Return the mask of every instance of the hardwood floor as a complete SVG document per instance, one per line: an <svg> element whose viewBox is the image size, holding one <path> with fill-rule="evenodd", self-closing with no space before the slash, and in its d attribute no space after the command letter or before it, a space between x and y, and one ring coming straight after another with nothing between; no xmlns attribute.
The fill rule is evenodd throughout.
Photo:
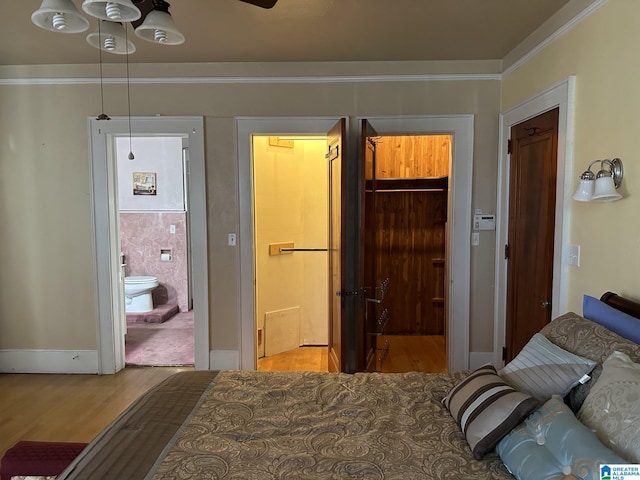
<svg viewBox="0 0 640 480"><path fill-rule="evenodd" d="M445 337L441 335L388 335L379 337L378 346L382 346L387 339L389 342L389 353L382 365L379 371L387 373L414 371L436 373L447 372L447 363L445 349Z"/></svg>
<svg viewBox="0 0 640 480"><path fill-rule="evenodd" d="M436 335L389 335L378 337L378 345L383 346L385 341L389 340L389 354L379 370L386 373L415 371L439 373L448 371L445 350L445 337ZM268 371L273 370L295 370L318 371L324 372L328 371L327 346L320 347L303 347L267 357L258 359L258 370Z"/></svg>
<svg viewBox="0 0 640 480"><path fill-rule="evenodd" d="M82 442L89 442L105 427L140 395L174 373L193 369L189 367L146 367L142 368L126 368L114 375L65 375L43 374L0 374L0 457L19 440Z"/></svg>
<svg viewBox="0 0 640 480"><path fill-rule="evenodd" d="M192 370L192 367L129 367L114 375L0 374L0 457L19 440L89 442L105 427L139 396L172 374L181 371ZM446 357L444 353L444 337L430 336L387 336L380 339L389 339L390 353L382 368L382 372L395 372L414 371L437 372L446 371ZM327 371L327 346L319 347L304 347L258 360L258 370L284 370Z"/></svg>
<svg viewBox="0 0 640 480"><path fill-rule="evenodd" d="M303 371L328 372L328 348L325 346L305 346L299 348L278 354L258 359L258 370L265 371Z"/></svg>

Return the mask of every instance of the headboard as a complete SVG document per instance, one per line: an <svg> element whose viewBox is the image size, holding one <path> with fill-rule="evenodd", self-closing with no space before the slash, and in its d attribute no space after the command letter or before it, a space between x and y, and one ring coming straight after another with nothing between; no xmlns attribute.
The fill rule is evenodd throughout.
<svg viewBox="0 0 640 480"><path fill-rule="evenodd" d="M640 304L634 301L620 296L612 292L606 292L601 296L600 300L610 306L627 314L640 319Z"/></svg>

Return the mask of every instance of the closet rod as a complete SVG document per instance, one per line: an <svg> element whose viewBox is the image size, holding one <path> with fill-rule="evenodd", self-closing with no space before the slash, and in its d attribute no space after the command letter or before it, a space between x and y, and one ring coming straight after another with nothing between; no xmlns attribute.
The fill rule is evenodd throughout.
<svg viewBox="0 0 640 480"><path fill-rule="evenodd" d="M283 247L278 250L281 252L294 252L299 251L297 252L304 251L323 251L325 252L329 250L326 248L285 248Z"/></svg>
<svg viewBox="0 0 640 480"><path fill-rule="evenodd" d="M449 190L440 188L432 189L408 188L404 189L398 188L396 189L376 189L375 191L371 190L366 190L367 193L384 193L405 192L443 192L447 191Z"/></svg>

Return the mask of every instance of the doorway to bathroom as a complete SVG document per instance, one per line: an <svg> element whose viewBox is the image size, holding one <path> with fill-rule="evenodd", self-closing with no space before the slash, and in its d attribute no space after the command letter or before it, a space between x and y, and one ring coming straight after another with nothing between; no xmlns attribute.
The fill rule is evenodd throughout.
<svg viewBox="0 0 640 480"><path fill-rule="evenodd" d="M146 202L159 201L161 188L167 196L174 187L184 192L173 196L180 198L185 205L167 213L155 206L148 210L132 208L127 213L152 212L158 214L155 223L160 224L160 214L166 222L166 236L161 243L156 243L157 262L165 266L180 259L175 258L185 248L189 292L187 304L193 319L191 338L195 367L200 370L209 368L208 275L204 162L204 140L203 119L199 117L113 117L107 122L89 118L91 157L92 200L96 269L96 288L98 299L98 335L99 373L108 374L115 373L125 367L125 333L128 328L126 322L124 276L134 277L134 289L145 290L149 281L152 292L157 291L152 306L175 298L179 305L182 297L170 281L164 288L161 271L148 270L144 254L137 253L135 248L124 255L120 233L121 222L119 191L127 191L133 197ZM177 153L183 173L176 182L168 182L172 175L146 155L143 147L138 148L135 142L159 138L177 139L180 146ZM139 163L121 180L118 175L117 155L119 147L128 156L130 151L134 151L134 160L123 160L131 164ZM147 225L134 222L139 227L135 236L148 237L148 232L153 230L153 221ZM173 245L169 239L180 237L183 223L186 248ZM165 145L152 153L154 159L164 155ZM172 217L176 213L185 220L181 223L180 218Z"/></svg>
<svg viewBox="0 0 640 480"><path fill-rule="evenodd" d="M157 136L115 136L116 175L117 181L121 263L121 275L124 287L125 325L125 365L130 366L181 366L194 364L194 336L191 294L188 218L188 186L185 176L187 140L185 135ZM135 152L132 160L129 152Z"/></svg>

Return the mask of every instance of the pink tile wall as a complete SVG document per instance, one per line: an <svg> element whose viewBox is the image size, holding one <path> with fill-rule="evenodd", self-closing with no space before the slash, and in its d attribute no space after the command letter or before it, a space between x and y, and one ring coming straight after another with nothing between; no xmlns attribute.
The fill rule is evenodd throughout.
<svg viewBox="0 0 640 480"><path fill-rule="evenodd" d="M152 293L154 305L171 304L177 304L182 312L189 310L188 285L188 268L186 230L186 212L154 212L134 213L120 212L120 225L121 249L125 257L125 276L156 276L160 285ZM171 261L161 261L161 251L165 249L169 249L173 252ZM175 225L175 234L170 234L170 225Z"/></svg>

